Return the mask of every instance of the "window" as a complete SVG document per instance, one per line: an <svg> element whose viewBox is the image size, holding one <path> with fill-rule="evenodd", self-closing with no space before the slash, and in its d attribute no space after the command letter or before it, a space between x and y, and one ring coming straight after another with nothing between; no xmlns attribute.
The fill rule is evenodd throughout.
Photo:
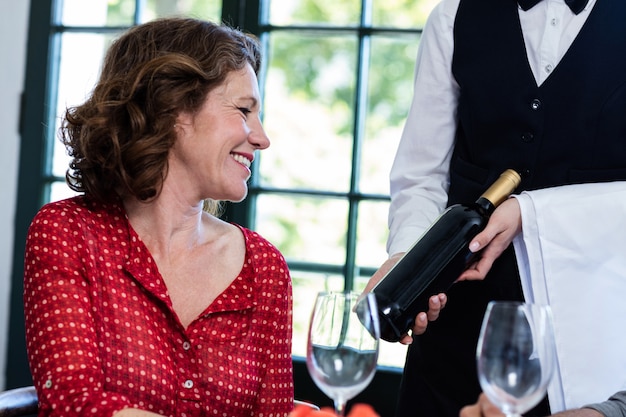
<svg viewBox="0 0 626 417"><path fill-rule="evenodd" d="M264 99L264 124L272 143L255 164L247 200L228 207L226 218L259 231L282 251L289 263L294 283L294 356L305 355L306 329L315 291L326 289L361 289L386 256L385 245L387 233L388 173L412 95L413 68L420 34L427 15L438 0L262 0L245 2L197 0L47 0L32 12L24 120L43 120L24 125L19 188L16 251L21 251L27 224L41 204L74 194L63 182L68 158L57 139L58 121L66 107L82 102L95 82L103 55L112 39L129 26L162 16L180 14L214 20L222 20L260 36L264 49L264 67L259 81ZM405 348L398 344L382 343L380 366L403 366ZM21 282L21 266L16 262L14 282Z"/></svg>

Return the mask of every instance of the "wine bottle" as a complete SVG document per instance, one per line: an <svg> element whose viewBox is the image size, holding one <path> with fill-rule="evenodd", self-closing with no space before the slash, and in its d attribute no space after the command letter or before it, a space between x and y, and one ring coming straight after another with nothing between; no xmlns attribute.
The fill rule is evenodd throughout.
<svg viewBox="0 0 626 417"><path fill-rule="evenodd" d="M445 210L372 290L377 302L380 322L381 338L391 342L397 342L413 326L415 318L419 312L428 311L428 301L431 296L447 291L460 275L474 260L477 254L469 251L469 243L486 225L490 216L498 205L508 198L522 180L516 171L509 169L502 173L498 179L474 203L453 205Z"/></svg>

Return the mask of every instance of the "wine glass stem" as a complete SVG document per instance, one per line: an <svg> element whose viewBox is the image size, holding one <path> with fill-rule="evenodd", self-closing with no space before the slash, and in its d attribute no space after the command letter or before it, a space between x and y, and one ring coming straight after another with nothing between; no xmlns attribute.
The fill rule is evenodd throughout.
<svg viewBox="0 0 626 417"><path fill-rule="evenodd" d="M335 400L334 403L335 409L335 413L340 417L344 417L345 415L346 403L342 401Z"/></svg>

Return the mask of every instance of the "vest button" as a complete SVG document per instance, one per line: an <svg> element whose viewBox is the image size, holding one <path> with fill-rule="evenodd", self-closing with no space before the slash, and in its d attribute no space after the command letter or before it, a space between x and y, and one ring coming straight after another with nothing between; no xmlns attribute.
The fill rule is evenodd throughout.
<svg viewBox="0 0 626 417"><path fill-rule="evenodd" d="M533 141L534 137L533 133L527 132L526 132L522 134L521 137L522 142L527 143L529 143Z"/></svg>
<svg viewBox="0 0 626 417"><path fill-rule="evenodd" d="M540 100L538 99L533 99L531 102L531 109L533 110L537 110L541 108L542 104Z"/></svg>

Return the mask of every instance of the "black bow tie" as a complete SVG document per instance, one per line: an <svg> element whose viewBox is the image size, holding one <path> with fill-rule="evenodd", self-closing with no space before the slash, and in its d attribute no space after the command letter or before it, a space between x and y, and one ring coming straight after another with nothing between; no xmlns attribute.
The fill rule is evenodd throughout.
<svg viewBox="0 0 626 417"><path fill-rule="evenodd" d="M589 0L564 0L569 7L573 13L578 14L584 9L587 4ZM520 7L525 11L531 8L542 0L517 0Z"/></svg>

